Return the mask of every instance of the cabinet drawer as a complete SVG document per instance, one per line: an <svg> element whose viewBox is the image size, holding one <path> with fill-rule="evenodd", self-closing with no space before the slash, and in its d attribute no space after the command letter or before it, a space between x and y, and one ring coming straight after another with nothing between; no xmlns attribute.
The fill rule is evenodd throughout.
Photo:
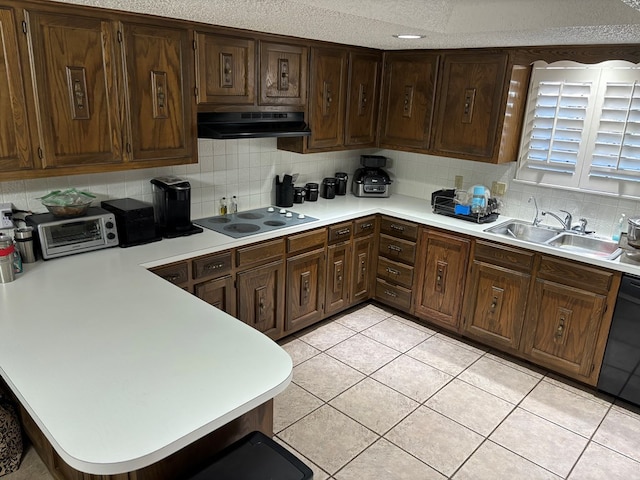
<svg viewBox="0 0 640 480"><path fill-rule="evenodd" d="M411 288L413 283L414 268L400 263L394 262L383 257L379 257L377 272L377 277L385 280L389 282L399 284Z"/></svg>
<svg viewBox="0 0 640 480"><path fill-rule="evenodd" d="M590 292L607 294L617 273L585 265L579 265L573 262L543 256L540 265L537 278L549 280L565 285L582 289Z"/></svg>
<svg viewBox="0 0 640 480"><path fill-rule="evenodd" d="M193 276L195 280L207 277L218 277L228 274L232 268L232 259L231 252L228 251L223 253L203 257L193 260Z"/></svg>
<svg viewBox="0 0 640 480"><path fill-rule="evenodd" d="M365 218L356 219L354 222L354 227L353 231L354 237L359 237L364 236L375 233L376 220L376 216L363 217Z"/></svg>
<svg viewBox="0 0 640 480"><path fill-rule="evenodd" d="M529 252L503 245L496 244L479 240L476 240L475 245L474 259L516 270L527 272L531 271L535 256L535 252Z"/></svg>
<svg viewBox="0 0 640 480"><path fill-rule="evenodd" d="M413 265L415 259L416 243L392 237L383 234L380 235L379 250L379 255L393 260Z"/></svg>
<svg viewBox="0 0 640 480"><path fill-rule="evenodd" d="M347 241L351 239L351 235L353 230L352 222L346 222L338 224L329 227L328 239L329 243L334 243L342 241Z"/></svg>
<svg viewBox="0 0 640 480"><path fill-rule="evenodd" d="M396 237L414 241L417 239L418 231L418 224L413 223L388 217L382 217L380 223L380 233L390 235Z"/></svg>
<svg viewBox="0 0 640 480"><path fill-rule="evenodd" d="M182 285L187 284L189 280L188 267L188 262L182 262L180 263L163 266L151 269L153 273L170 282L176 285Z"/></svg>
<svg viewBox="0 0 640 480"><path fill-rule="evenodd" d="M284 255L284 238L280 238L275 240L236 249L236 264L237 268L243 268L252 265L262 264L276 259Z"/></svg>
<svg viewBox="0 0 640 480"><path fill-rule="evenodd" d="M381 279L376 279L376 299L388 304L398 307L406 311L410 310L411 300L411 290L409 290L400 286L390 284Z"/></svg>
<svg viewBox="0 0 640 480"><path fill-rule="evenodd" d="M305 232L287 237L287 253L296 253L323 247L325 243L326 233L326 229L320 229L309 232Z"/></svg>

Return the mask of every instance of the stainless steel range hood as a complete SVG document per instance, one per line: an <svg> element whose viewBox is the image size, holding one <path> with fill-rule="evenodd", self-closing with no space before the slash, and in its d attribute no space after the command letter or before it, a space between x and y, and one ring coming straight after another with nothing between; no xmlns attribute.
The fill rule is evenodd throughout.
<svg viewBox="0 0 640 480"><path fill-rule="evenodd" d="M304 113L297 112L198 112L198 138L228 139L272 137L289 137L308 136L312 133L304 120Z"/></svg>

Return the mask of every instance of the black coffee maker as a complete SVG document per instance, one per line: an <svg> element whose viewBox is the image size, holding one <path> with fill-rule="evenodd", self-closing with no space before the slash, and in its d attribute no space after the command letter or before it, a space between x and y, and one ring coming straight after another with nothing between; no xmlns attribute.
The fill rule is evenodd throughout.
<svg viewBox="0 0 640 480"><path fill-rule="evenodd" d="M192 224L190 218L190 192L191 188L189 182L177 177L171 176L158 177L151 180L153 191L153 201L155 221L161 233L164 238L173 238L181 236L185 236L203 232L203 229Z"/></svg>

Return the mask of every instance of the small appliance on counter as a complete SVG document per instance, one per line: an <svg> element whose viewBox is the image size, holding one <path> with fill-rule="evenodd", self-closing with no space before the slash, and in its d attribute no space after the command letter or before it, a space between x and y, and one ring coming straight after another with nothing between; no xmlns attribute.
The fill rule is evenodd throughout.
<svg viewBox="0 0 640 480"><path fill-rule="evenodd" d="M336 180L336 195L346 195L347 191L348 175L346 172L336 172L335 176Z"/></svg>
<svg viewBox="0 0 640 480"><path fill-rule="evenodd" d="M37 246L43 259L48 259L106 248L118 246L119 242L115 217L112 213L98 207L89 207L87 213L82 217L60 218L51 213L34 214L26 216L25 221L27 226L33 227Z"/></svg>
<svg viewBox="0 0 640 480"><path fill-rule="evenodd" d="M320 193L322 198L329 199L334 199L336 195L336 187L337 181L335 177L328 177L323 179L321 186L321 191Z"/></svg>
<svg viewBox="0 0 640 480"><path fill-rule="evenodd" d="M153 190L153 204L155 220L161 235L165 238L173 238L190 235L203 232L203 229L192 224L190 218L190 210L191 202L190 195L191 187L189 182L177 177L171 176L153 178L151 182Z"/></svg>
<svg viewBox="0 0 640 480"><path fill-rule="evenodd" d="M431 198L431 204L434 213L456 218L477 223L489 223L495 221L499 216L499 202L494 198L489 197L489 190L485 187L476 185L467 192L454 189L442 189L433 192Z"/></svg>
<svg viewBox="0 0 640 480"><path fill-rule="evenodd" d="M306 193L305 198L306 201L314 202L318 200L319 192L319 185L320 184L311 182L312 183L307 183L305 186Z"/></svg>
<svg viewBox="0 0 640 480"><path fill-rule="evenodd" d="M352 193L358 197L381 197L385 198L390 196L389 186L392 182L387 173L381 168L386 166L387 158L383 156L369 155L360 155L360 161L361 167L355 171L352 183Z"/></svg>
<svg viewBox="0 0 640 480"><path fill-rule="evenodd" d="M154 210L153 205L131 198L121 198L123 199L107 200L101 202L101 207L115 215L120 247L127 247L149 243L162 240L162 238L155 223Z"/></svg>

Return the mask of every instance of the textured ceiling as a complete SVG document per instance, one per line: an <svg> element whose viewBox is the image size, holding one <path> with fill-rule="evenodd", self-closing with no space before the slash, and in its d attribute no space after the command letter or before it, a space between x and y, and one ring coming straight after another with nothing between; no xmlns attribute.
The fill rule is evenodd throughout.
<svg viewBox="0 0 640 480"><path fill-rule="evenodd" d="M83 4L190 20L211 24L382 49L427 48L460 48L465 47L619 43L640 43L640 0L183 0L59 0L68 3ZM399 33L417 33L426 37L418 40L400 40L391 36Z"/></svg>

